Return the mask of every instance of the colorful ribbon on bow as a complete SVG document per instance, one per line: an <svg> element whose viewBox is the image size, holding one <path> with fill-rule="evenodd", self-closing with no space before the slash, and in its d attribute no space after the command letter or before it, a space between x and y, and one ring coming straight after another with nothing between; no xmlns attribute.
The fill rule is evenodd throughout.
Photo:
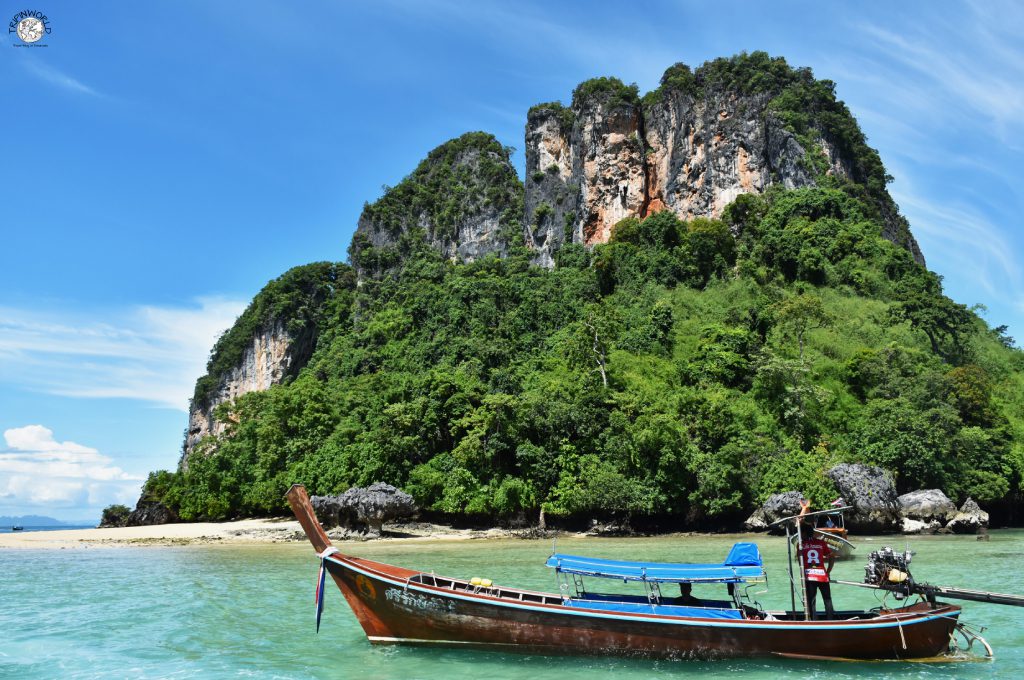
<svg viewBox="0 0 1024 680"><path fill-rule="evenodd" d="M315 595L316 617L316 632L319 632L320 625L324 604L324 592L327 572L325 564L325 559L330 555L339 552L337 548L330 546L322 552L317 554L320 559L320 566L316 584Z"/></svg>

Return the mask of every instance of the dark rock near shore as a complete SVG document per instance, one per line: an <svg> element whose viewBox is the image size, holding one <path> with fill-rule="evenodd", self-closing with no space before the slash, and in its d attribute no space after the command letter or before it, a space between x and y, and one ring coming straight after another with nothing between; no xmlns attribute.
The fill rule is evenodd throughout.
<svg viewBox="0 0 1024 680"><path fill-rule="evenodd" d="M136 507L127 518L124 525L127 526L142 526L159 525L178 522L179 518L175 512L159 501L139 499Z"/></svg>
<svg viewBox="0 0 1024 680"><path fill-rule="evenodd" d="M885 533L898 531L901 527L900 504L891 476L881 468L862 464L840 464L829 470L827 474L836 486L841 495L853 509L846 513L846 527L856 531Z"/></svg>
<svg viewBox="0 0 1024 680"><path fill-rule="evenodd" d="M324 528L328 530L337 527L342 527L350 529L366 529L365 525L360 527L354 511L340 503L340 496L319 496L313 495L310 500L317 517Z"/></svg>
<svg viewBox="0 0 1024 680"><path fill-rule="evenodd" d="M945 524L957 514L957 509L955 505L941 490L935 489L913 491L899 496L900 512L903 518L920 521L926 524L933 522L939 522L940 526Z"/></svg>
<svg viewBox="0 0 1024 680"><path fill-rule="evenodd" d="M754 512L744 523L744 527L750 531L767 531L771 523L781 518L799 514L801 507L801 502L804 498L803 493L796 491L789 491L770 496L759 509Z"/></svg>
<svg viewBox="0 0 1024 680"><path fill-rule="evenodd" d="M391 485L381 482L376 482L365 488L353 487L340 496L338 500L342 507L355 513L358 520L366 523L372 533L380 534L383 529L383 522L395 519L413 517L418 510L412 496Z"/></svg>
<svg viewBox="0 0 1024 680"><path fill-rule="evenodd" d="M367 487L354 487L339 496L314 496L310 499L317 516L325 528L341 527L381 534L383 527L383 522L395 519L415 516L417 509L414 500L410 495L386 483L377 482Z"/></svg>
<svg viewBox="0 0 1024 680"><path fill-rule="evenodd" d="M949 522L945 527L955 533L962 534L975 533L979 533L983 530L987 530L989 522L989 514L980 508L976 502L968 498L961 507L959 511Z"/></svg>

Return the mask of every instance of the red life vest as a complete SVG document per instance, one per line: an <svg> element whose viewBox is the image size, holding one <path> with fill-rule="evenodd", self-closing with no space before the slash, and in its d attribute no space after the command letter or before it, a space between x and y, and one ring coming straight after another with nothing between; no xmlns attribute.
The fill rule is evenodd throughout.
<svg viewBox="0 0 1024 680"><path fill-rule="evenodd" d="M826 562L831 555L831 550L825 542L817 538L812 538L802 543L801 556L806 580L820 582L828 582L829 577L825 569Z"/></svg>

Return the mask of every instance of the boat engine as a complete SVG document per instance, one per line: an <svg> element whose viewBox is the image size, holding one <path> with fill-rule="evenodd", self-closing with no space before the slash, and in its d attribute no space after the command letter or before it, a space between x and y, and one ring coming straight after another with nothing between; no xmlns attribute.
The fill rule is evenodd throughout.
<svg viewBox="0 0 1024 680"><path fill-rule="evenodd" d="M865 567L865 574L864 583L885 588L893 592L899 600L914 592L914 581L910 573L909 567L914 553L908 549L901 553L895 552L891 547L887 546L879 550L872 551Z"/></svg>

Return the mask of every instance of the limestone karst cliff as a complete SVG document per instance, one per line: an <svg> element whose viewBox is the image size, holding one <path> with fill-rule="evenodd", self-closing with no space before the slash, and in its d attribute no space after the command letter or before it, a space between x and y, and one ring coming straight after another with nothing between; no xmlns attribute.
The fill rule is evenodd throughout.
<svg viewBox="0 0 1024 680"><path fill-rule="evenodd" d="M641 97L637 89L614 78L595 78L576 87L569 107L557 102L533 106L527 114L525 137L526 177L520 182L509 160L510 153L491 134L472 132L438 146L407 178L365 207L348 253L362 276L374 276L393 270L408 252L412 233L451 260L471 261L493 252L503 257L511 246L524 243L541 266L552 267L557 250L565 243L595 244L608 242L617 221L669 209L681 218L718 217L739 194L764 192L773 185L788 189L829 184L869 198L875 207L886 238L908 249L920 264L925 262L905 220L885 188L888 178L876 151L869 146L850 110L835 97L833 82L815 79L809 69L792 69L783 59L758 52L710 61L693 71L681 63L668 68L658 89Z"/></svg>
<svg viewBox="0 0 1024 680"><path fill-rule="evenodd" d="M563 243L607 243L615 223L626 217L642 217L669 209L681 218L720 217L725 207L743 193L763 193L771 184L790 189L827 183L868 191L876 205L888 239L909 249L919 263L925 260L885 187L886 177L876 153L868 145L845 105L835 100L832 83L814 80L808 69L791 70L784 61L753 55L707 63L695 72L680 64L668 69L658 90L640 98L636 89L613 78L599 78L579 85L568 108L556 102L533 107L528 115L526 135L525 239L539 263L551 267L554 254ZM744 77L747 71L771 74L754 82Z"/></svg>
<svg viewBox="0 0 1024 680"><path fill-rule="evenodd" d="M183 447L182 466L186 466L189 457L205 436L223 434L231 420L217 420L213 415L217 408L246 394L265 390L296 375L313 353L320 333L329 321L337 321L336 314L344 312L345 293L354 287L354 275L348 266L330 263L315 263L294 268L265 286L233 326L219 340L211 352L207 374L198 381L190 406L188 427Z"/></svg>
<svg viewBox="0 0 1024 680"><path fill-rule="evenodd" d="M213 410L222 403L229 402L249 392L265 390L271 386L279 383L287 376L295 374L311 353L311 338L307 335L301 339L293 337L285 330L284 325L280 320L269 320L269 326L258 328L245 348L238 364L219 376L216 388L200 402L195 403L190 411L185 444L186 453L190 452L208 434L222 434L227 424L214 420Z"/></svg>

